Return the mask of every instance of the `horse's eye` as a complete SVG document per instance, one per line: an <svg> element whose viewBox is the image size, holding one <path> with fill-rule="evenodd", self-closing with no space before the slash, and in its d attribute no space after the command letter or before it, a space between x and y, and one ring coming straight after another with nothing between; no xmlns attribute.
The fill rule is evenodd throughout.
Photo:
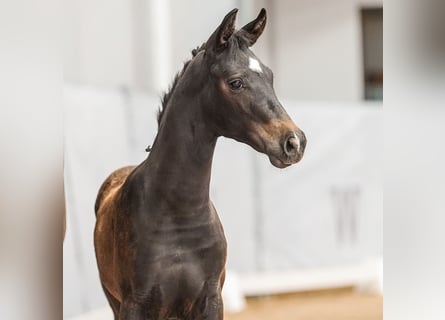
<svg viewBox="0 0 445 320"><path fill-rule="evenodd" d="M232 90L239 90L243 87L243 83L242 80L238 79L236 79L231 81L230 80L229 84Z"/></svg>

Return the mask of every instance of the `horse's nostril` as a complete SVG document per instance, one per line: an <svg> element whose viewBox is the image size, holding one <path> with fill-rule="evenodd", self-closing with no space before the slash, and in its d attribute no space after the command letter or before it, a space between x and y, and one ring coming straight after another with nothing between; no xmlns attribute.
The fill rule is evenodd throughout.
<svg viewBox="0 0 445 320"><path fill-rule="evenodd" d="M290 136L286 141L284 150L287 155L290 156L295 155L299 150L300 146L300 142L298 138L294 136Z"/></svg>

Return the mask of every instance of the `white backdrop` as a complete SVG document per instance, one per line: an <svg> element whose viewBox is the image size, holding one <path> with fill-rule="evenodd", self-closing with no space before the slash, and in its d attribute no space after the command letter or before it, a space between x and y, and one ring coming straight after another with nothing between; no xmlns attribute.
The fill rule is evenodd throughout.
<svg viewBox="0 0 445 320"><path fill-rule="evenodd" d="M348 266L361 263L365 259L382 256L382 213L381 166L382 132L381 107L374 105L331 105L283 101L284 105L293 119L306 133L308 140L305 156L301 163L283 170L272 167L266 156L257 153L249 147L228 139L220 139L216 147L211 186L211 194L223 222L229 246L228 267L242 276L258 272L301 270L334 266ZM155 116L159 99L140 92L69 85L65 89L66 127L65 163L67 202L67 233L64 248L64 317L74 315L106 304L99 282L93 247L94 203L99 186L109 173L120 166L138 163L147 155L144 150L153 141L157 127Z"/></svg>

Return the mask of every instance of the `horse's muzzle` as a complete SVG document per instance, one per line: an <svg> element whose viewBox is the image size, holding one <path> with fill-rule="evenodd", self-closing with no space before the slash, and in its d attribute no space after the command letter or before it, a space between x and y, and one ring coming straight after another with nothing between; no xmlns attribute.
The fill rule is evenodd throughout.
<svg viewBox="0 0 445 320"><path fill-rule="evenodd" d="M270 162L276 167L280 168L284 168L298 162L302 159L306 145L306 138L304 132L299 130L295 132L288 133L282 143L282 150L279 156L269 155Z"/></svg>

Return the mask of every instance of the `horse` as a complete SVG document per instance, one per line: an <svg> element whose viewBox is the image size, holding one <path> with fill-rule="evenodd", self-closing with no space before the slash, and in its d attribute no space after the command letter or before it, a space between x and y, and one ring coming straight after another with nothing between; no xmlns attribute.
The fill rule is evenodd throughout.
<svg viewBox="0 0 445 320"><path fill-rule="evenodd" d="M218 137L224 136L246 144L267 155L275 167L284 168L298 162L302 158L306 144L305 134L294 123L278 100L273 88L273 72L259 60L249 48L257 41L266 26L266 10L262 9L257 17L239 30L234 29L237 9L232 9L204 44L192 51L192 57L176 76L170 89L162 98L162 108L158 113L158 132L147 158L137 166L124 167L113 172L100 187L95 205L96 220L94 243L101 284L116 320L165 319L198 320L223 320L223 304L221 292L224 283L227 246L223 228L209 194L213 153Z"/></svg>

